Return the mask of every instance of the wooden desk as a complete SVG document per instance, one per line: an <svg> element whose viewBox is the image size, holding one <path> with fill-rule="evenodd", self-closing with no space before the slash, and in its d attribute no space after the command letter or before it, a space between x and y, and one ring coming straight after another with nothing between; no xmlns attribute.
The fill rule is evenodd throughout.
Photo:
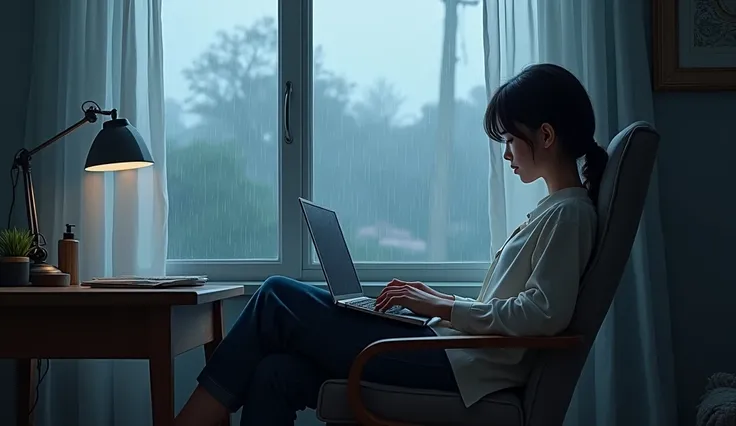
<svg viewBox="0 0 736 426"><path fill-rule="evenodd" d="M172 426L174 417L174 356L204 344L205 355L208 359L223 337L223 300L245 294L242 286L207 285L202 287L152 290L91 289L86 287L42 288L31 287L7 288L0 287L0 350L0 358L18 358L17 395L17 426L34 425L33 415L26 417L35 399L36 381L36 364L38 359L148 359L149 364L153 420L154 426ZM229 418L223 420L222 425L229 425Z"/></svg>

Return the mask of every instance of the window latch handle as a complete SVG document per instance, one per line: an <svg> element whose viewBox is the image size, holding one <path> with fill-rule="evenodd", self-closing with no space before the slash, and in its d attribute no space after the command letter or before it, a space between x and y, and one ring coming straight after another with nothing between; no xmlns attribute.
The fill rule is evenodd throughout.
<svg viewBox="0 0 736 426"><path fill-rule="evenodd" d="M283 114L282 120L283 122L283 126L284 140L287 144L291 144L293 141L293 137L290 128L290 108L292 89L292 82L288 80L285 84L283 104L282 110Z"/></svg>

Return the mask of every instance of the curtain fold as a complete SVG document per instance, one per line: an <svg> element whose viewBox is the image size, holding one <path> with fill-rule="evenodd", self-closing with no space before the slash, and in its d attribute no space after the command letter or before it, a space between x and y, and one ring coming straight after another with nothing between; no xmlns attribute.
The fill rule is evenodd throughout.
<svg viewBox="0 0 736 426"><path fill-rule="evenodd" d="M75 232L80 242L80 279L125 274L164 275L167 249L167 210L162 68L161 0L60 1L36 0L34 51L25 145L32 148L83 117L82 103L89 100L97 102L102 109L118 109L119 117L128 119L146 140L155 162L154 167L112 174L88 173L83 170L88 150L106 118L102 117L95 123L86 125L34 157L33 169L41 230L47 240L51 263L56 263L56 244L66 223L76 224ZM36 412L37 424L44 426L146 425L151 423L148 366L146 361L72 360L52 360L48 374L43 382Z"/></svg>
<svg viewBox="0 0 736 426"><path fill-rule="evenodd" d="M559 0L484 0L487 85L489 95L505 81L531 63L550 62L564 66L576 75L588 89L596 112L597 126L596 139L605 147L621 129L638 119L654 123L653 104L646 36L646 2L639 0ZM676 423L673 356L670 335L669 304L659 210L656 165L643 217L618 293L597 337L577 386L566 420L567 426L667 425ZM523 216L546 191L540 182L525 186L512 177L503 163L501 145L491 143L490 199L494 201L490 211L493 250L498 249L510 227L523 220Z"/></svg>

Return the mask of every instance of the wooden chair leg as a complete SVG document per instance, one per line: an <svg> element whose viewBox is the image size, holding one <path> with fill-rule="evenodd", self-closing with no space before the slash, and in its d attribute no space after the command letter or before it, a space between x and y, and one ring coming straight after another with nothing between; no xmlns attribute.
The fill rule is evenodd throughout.
<svg viewBox="0 0 736 426"><path fill-rule="evenodd" d="M38 379L37 368L38 359L20 359L16 361L16 426L35 426L34 418L36 413L30 413L36 398L36 383Z"/></svg>
<svg viewBox="0 0 736 426"><path fill-rule="evenodd" d="M205 358L205 362L208 362L217 347L222 342L224 335L224 322L222 305L222 301L217 301L213 303L213 340L210 342L204 345ZM231 426L231 421L230 416L228 415L219 422L218 426Z"/></svg>

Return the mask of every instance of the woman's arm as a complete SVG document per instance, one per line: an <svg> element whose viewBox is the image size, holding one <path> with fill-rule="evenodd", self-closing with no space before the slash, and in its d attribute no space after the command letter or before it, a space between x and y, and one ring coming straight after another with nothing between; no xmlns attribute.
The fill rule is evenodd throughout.
<svg viewBox="0 0 736 426"><path fill-rule="evenodd" d="M567 327L574 311L581 274L591 250L589 232L594 232L595 223L583 223L559 218L548 221L543 230L532 258L536 260L524 290L516 296L505 299L494 298L486 303L471 300L455 299L450 315L450 320L453 328L473 335L502 334L512 336L544 336L557 334ZM588 228L593 225L592 231Z"/></svg>

